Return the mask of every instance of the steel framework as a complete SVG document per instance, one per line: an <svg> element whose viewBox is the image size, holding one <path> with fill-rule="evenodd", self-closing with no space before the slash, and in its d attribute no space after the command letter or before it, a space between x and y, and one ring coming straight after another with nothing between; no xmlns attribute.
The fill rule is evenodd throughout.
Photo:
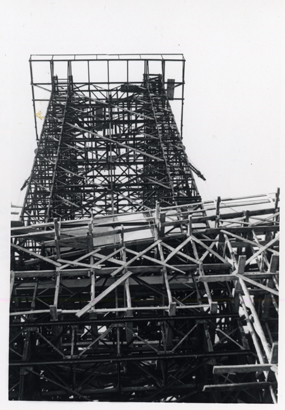
<svg viewBox="0 0 285 410"><path fill-rule="evenodd" d="M204 177L188 160L181 138L184 94L184 57L175 55L97 56L31 56L32 84L36 126L39 115L37 89L46 89L50 96L31 175L26 182L27 190L20 223L13 224L11 250L10 374L9 397L13 400L140 401L231 403L277 403L279 228L279 194L202 202L192 172ZM50 79L38 81L32 76L36 65L49 64ZM170 78L173 63L182 77L177 81ZM87 67L87 80L82 73L74 68L79 63ZM176 110L181 116L180 133L172 113ZM102 78L98 64L105 64L107 77ZM63 80L55 76L63 66L66 74ZM111 70L112 64L123 65L125 70ZM143 72L131 68L138 63Z"/></svg>

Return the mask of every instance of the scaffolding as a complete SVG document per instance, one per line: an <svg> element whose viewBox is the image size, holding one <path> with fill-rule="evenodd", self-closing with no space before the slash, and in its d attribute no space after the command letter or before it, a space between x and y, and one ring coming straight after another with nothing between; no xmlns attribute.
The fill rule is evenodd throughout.
<svg viewBox="0 0 285 410"><path fill-rule="evenodd" d="M182 142L185 61L182 55L96 55L92 56L32 56L30 61L36 130L38 145L31 174L26 182L27 190L20 222L13 224L11 234L10 376L9 383L9 400L177 402L212 403L277 403L279 228L279 193L232 199L226 198L203 202L199 194L193 174L205 178L189 161ZM42 129L38 130L39 110L36 103L45 101L35 93L44 88L50 95ZM33 79L38 67L48 65L49 78ZM181 117L179 130L172 113ZM173 69L180 79L174 80Z"/></svg>

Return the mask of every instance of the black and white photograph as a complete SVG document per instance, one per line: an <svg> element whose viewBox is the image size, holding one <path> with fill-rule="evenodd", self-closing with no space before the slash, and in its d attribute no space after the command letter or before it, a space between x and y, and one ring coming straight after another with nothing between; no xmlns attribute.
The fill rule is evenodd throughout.
<svg viewBox="0 0 285 410"><path fill-rule="evenodd" d="M279 270L280 263L279 242L282 169L282 110L284 73L284 2L277 0L163 0L79 0L4 1L0 18L1 84L1 257L3 264L1 295L2 340L1 345L1 402L8 408L74 408L79 405L111 407L172 405L179 409L190 405L281 405L283 397L278 362L282 362L282 327L278 317L284 298L279 298Z"/></svg>

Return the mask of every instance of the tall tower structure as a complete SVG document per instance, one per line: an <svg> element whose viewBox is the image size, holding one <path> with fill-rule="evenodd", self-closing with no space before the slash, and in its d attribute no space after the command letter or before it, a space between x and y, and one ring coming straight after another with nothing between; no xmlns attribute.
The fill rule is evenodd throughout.
<svg viewBox="0 0 285 410"><path fill-rule="evenodd" d="M182 140L185 60L182 55L95 55L91 56L32 56L30 61L36 132L38 144L31 174L24 184L26 194L20 222L12 227L10 359L10 400L148 401L257 403L277 401L279 194L202 202L193 175L204 178L188 159ZM43 123L39 130L40 117L39 102L47 107Z"/></svg>

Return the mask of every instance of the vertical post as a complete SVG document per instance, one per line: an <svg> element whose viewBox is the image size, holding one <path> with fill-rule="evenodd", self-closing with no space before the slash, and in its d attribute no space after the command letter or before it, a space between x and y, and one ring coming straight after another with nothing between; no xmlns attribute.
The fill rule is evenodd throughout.
<svg viewBox="0 0 285 410"><path fill-rule="evenodd" d="M14 271L11 271L10 274L10 299L11 301L13 291L15 278L15 274Z"/></svg>
<svg viewBox="0 0 285 410"><path fill-rule="evenodd" d="M192 217L190 214L188 217L188 236L191 236L192 234Z"/></svg>
<svg viewBox="0 0 285 410"><path fill-rule="evenodd" d="M275 195L275 211L277 210L279 206L280 193L280 189L278 186L277 191Z"/></svg>
<svg viewBox="0 0 285 410"><path fill-rule="evenodd" d="M57 218L54 218L54 222L55 238L55 246L56 250L57 258L60 259L60 248L59 244L60 236L60 225Z"/></svg>
<svg viewBox="0 0 285 410"><path fill-rule="evenodd" d="M218 195L216 202L216 214L215 227L218 228L219 228L220 218L220 207L221 199Z"/></svg>
<svg viewBox="0 0 285 410"><path fill-rule="evenodd" d="M162 68L162 78L163 86L165 86L165 62L163 58L161 62Z"/></svg>
<svg viewBox="0 0 285 410"><path fill-rule="evenodd" d="M126 301L127 307L128 309L126 313L126 317L131 317L134 315L133 314L132 310L128 310L132 308L131 296L130 287L130 282L129 278L128 278L125 283L125 289ZM133 331L133 322L127 322L125 323L126 331L126 340L128 345L131 346L133 345L132 341L131 343Z"/></svg>
<svg viewBox="0 0 285 410"><path fill-rule="evenodd" d="M91 267L90 276L90 285L91 287L90 292L90 296L91 300L94 300L96 296L96 280L95 269ZM88 225L89 237L88 235L89 240L89 244L88 248L90 253L94 248L93 243L93 213L91 213L91 216L90 221ZM95 305L91 307L89 314L89 318L92 322L92 320L96 320L97 316ZM98 336L98 328L96 324L91 324L91 332L92 336L96 339ZM94 265L94 257L92 254L90 257L90 265ZM99 342L98 342L94 345L98 346Z"/></svg>
<svg viewBox="0 0 285 410"><path fill-rule="evenodd" d="M175 327L175 323L174 320L170 320L168 325L166 327L166 343L167 349L173 346L173 328ZM169 316L172 317L176 315L176 303L174 302L170 302L169 305Z"/></svg>
<svg viewBox="0 0 285 410"><path fill-rule="evenodd" d="M159 201L156 201L155 214L155 222L156 226L158 229L159 231L160 217L160 205Z"/></svg>
<svg viewBox="0 0 285 410"><path fill-rule="evenodd" d="M88 73L88 86L89 100L90 98L89 104L91 101L91 97L90 82L90 62L88 59L87 63Z"/></svg>

